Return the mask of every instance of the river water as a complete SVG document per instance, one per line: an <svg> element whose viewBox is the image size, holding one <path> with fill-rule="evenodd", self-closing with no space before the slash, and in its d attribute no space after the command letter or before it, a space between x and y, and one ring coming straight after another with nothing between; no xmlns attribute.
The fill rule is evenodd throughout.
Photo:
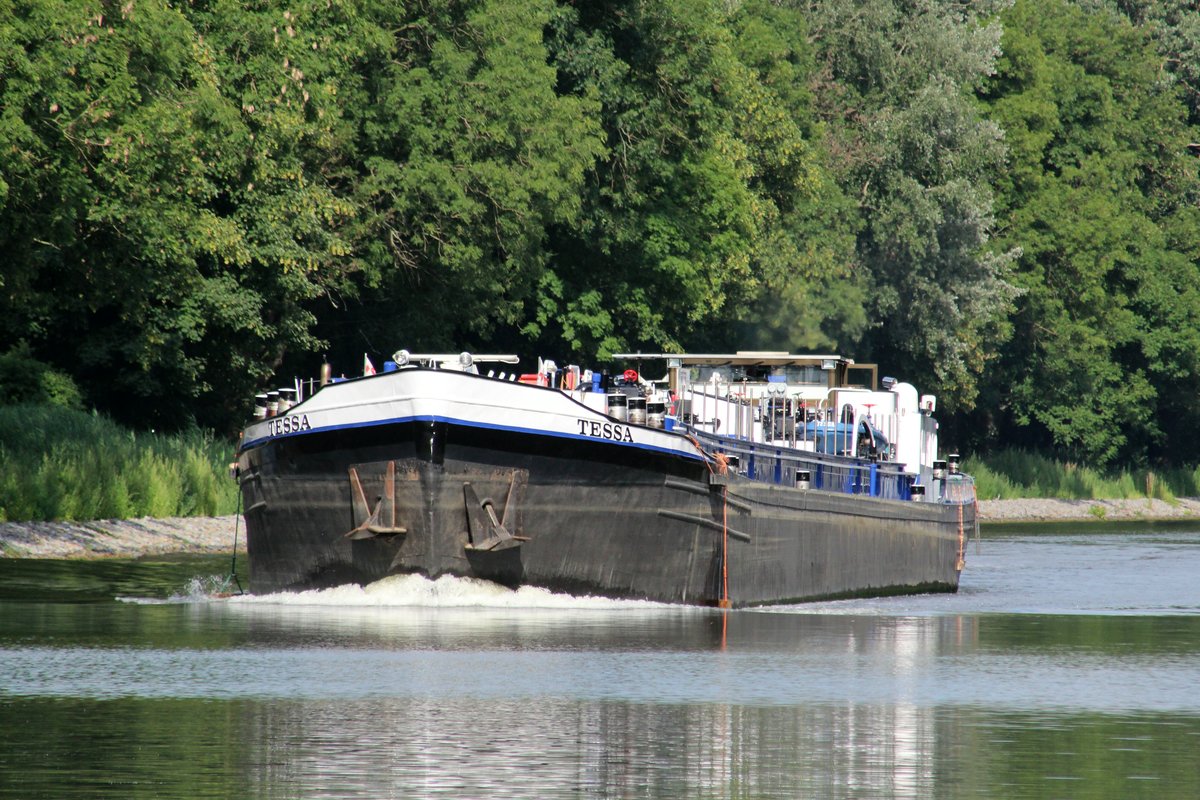
<svg viewBox="0 0 1200 800"><path fill-rule="evenodd" d="M390 579L368 587L260 597L217 598L205 577L229 572L227 557L85 562L0 559L0 798L658 798L1198 798L1200 789L1200 525L1125 526L1111 522L1092 526L987 529L970 551L959 594L851 601L729 612L569 597L454 580Z"/></svg>

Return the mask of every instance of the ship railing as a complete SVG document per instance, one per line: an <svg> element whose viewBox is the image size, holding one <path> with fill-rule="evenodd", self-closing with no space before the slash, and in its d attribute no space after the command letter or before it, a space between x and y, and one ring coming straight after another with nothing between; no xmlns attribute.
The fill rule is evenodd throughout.
<svg viewBox="0 0 1200 800"><path fill-rule="evenodd" d="M898 421L895 415L885 412L873 412L871 407L838 406L828 397L819 400L805 399L801 395L755 394L762 386L709 383L686 385L679 392L679 415L685 423L721 436L837 455L856 455L857 441L864 435L863 424L867 425L893 445L897 441Z"/></svg>
<svg viewBox="0 0 1200 800"><path fill-rule="evenodd" d="M899 462L867 461L841 456L795 450L767 444L746 442L723 438L712 438L704 432L698 432L699 437L711 448L736 458L737 472L753 480L781 485L901 500L911 500L913 476L905 472Z"/></svg>
<svg viewBox="0 0 1200 800"><path fill-rule="evenodd" d="M900 462L866 460L843 455L796 450L775 445L741 441L726 437L714 437L706 431L697 431L698 438L709 448L734 458L736 472L753 480L780 485L906 501L915 501L953 505L969 505L975 502L974 483L972 477L960 473L949 475L916 493L912 490L919 477L906 471Z"/></svg>

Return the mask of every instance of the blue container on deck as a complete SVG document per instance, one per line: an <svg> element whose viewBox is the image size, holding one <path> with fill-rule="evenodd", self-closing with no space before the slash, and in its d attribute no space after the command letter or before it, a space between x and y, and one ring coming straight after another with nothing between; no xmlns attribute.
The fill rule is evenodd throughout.
<svg viewBox="0 0 1200 800"><path fill-rule="evenodd" d="M398 366L396 362L391 360L384 361L383 369L384 373L396 371L398 370Z"/></svg>

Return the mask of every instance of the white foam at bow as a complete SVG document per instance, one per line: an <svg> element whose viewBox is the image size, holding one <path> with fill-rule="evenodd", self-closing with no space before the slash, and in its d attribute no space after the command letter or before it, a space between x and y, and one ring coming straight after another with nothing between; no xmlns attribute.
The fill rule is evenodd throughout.
<svg viewBox="0 0 1200 800"><path fill-rule="evenodd" d="M420 575L398 575L388 577L365 586L347 585L324 589L256 595L242 595L229 598L230 603L266 604L304 606L381 607L396 606L518 608L590 608L603 609L626 608L662 608L670 605L650 601L624 600L554 593L544 589L526 586L513 590L491 582L477 579L445 576L432 580Z"/></svg>

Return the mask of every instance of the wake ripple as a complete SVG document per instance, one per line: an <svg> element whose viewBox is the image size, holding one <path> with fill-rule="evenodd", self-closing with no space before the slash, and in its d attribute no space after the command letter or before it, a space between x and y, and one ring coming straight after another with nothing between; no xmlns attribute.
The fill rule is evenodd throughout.
<svg viewBox="0 0 1200 800"><path fill-rule="evenodd" d="M349 585L295 592L284 592L261 595L235 595L225 599L229 604L337 607L389 607L563 609L672 608L669 604L637 600L618 600L602 597L551 592L540 588L525 586L514 590L486 580L445 576L432 580L420 575L395 575L364 586Z"/></svg>

